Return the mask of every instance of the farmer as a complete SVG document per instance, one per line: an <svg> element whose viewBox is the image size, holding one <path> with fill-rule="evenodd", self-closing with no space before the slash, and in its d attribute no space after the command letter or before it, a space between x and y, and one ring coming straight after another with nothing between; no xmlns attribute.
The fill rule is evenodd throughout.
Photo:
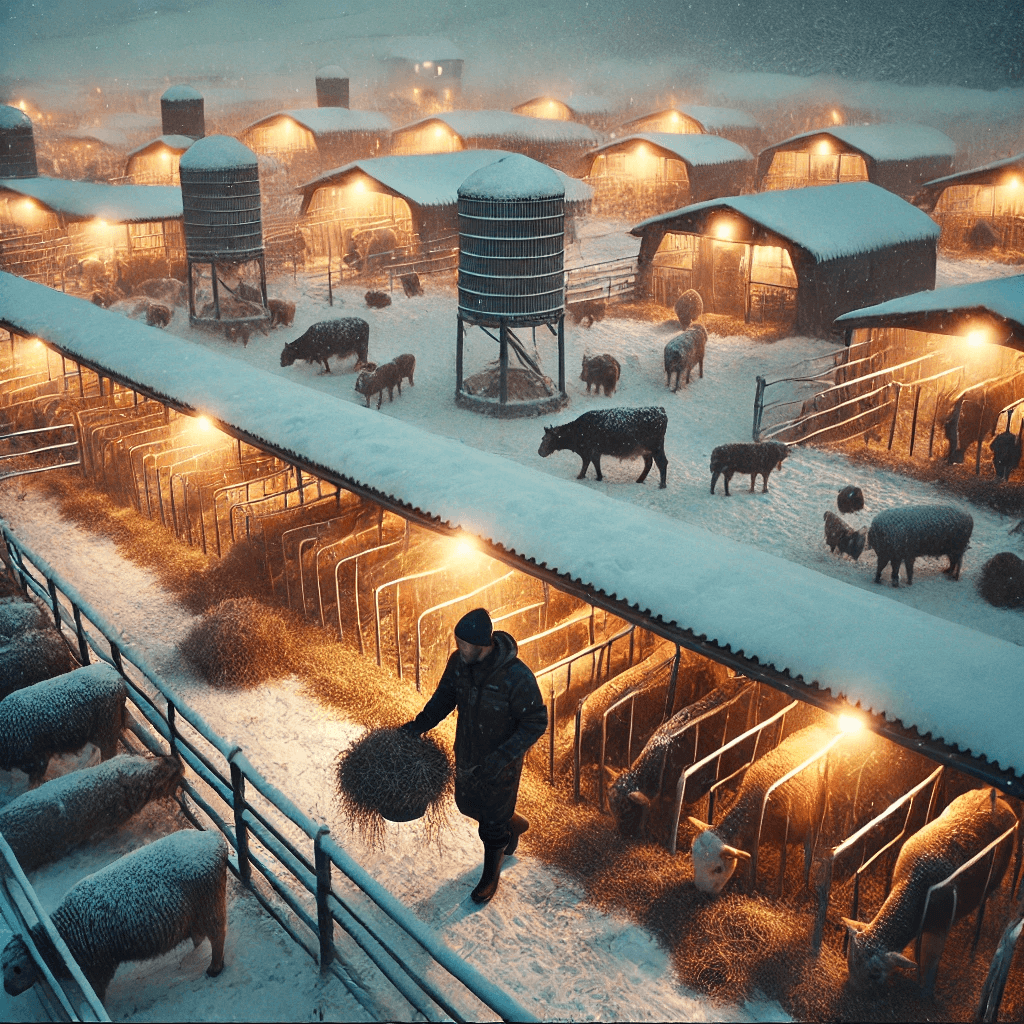
<svg viewBox="0 0 1024 1024"><path fill-rule="evenodd" d="M482 877L470 896L477 904L489 901L497 890L503 858L514 853L520 837L529 827L529 821L515 809L524 756L529 747L545 732L548 715L534 674L517 656L518 645L510 634L494 630L487 610L478 607L464 616L453 629L458 650L451 655L436 690L419 715L401 728L420 736L458 709L455 743L456 780L455 799L460 812L479 822L479 835L484 847L484 865Z"/></svg>

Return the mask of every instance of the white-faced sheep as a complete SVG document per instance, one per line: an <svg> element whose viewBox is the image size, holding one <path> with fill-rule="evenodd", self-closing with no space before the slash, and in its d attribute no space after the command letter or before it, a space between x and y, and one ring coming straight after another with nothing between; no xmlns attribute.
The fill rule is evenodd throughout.
<svg viewBox="0 0 1024 1024"><path fill-rule="evenodd" d="M689 327L682 333L669 341L664 348L664 364L668 386L675 392L679 389L683 372L686 377L686 384L690 383L693 366L698 366L700 377L703 378L703 364L707 339L707 333L702 325L696 324ZM675 373L675 387L672 386L672 377Z"/></svg>
<svg viewBox="0 0 1024 1024"><path fill-rule="evenodd" d="M729 496L729 482L734 474L751 474L750 493L754 493L756 477L761 474L763 482L762 494L768 492L768 477L774 469L781 469L782 463L789 453L789 449L784 443L773 441L765 442L739 442L716 447L711 454L710 467L712 475L710 493L714 494L717 481L720 476L724 477L725 495Z"/></svg>
<svg viewBox="0 0 1024 1024"><path fill-rule="evenodd" d="M854 561L858 560L864 548L866 537L866 529L855 529L829 510L824 512L824 525L825 541L833 554L838 550L843 553L849 555Z"/></svg>
<svg viewBox="0 0 1024 1024"><path fill-rule="evenodd" d="M949 566L943 571L953 579L959 579L963 555L968 546L973 529L973 519L971 515L952 506L934 505L900 507L884 511L874 517L868 530L868 545L877 553L877 567L874 582L879 584L883 569L891 563L891 578L893 587L899 587L899 571L901 562L906 566L907 585L912 585L913 568L916 558L924 556L948 556Z"/></svg>
<svg viewBox="0 0 1024 1024"><path fill-rule="evenodd" d="M953 800L941 814L905 842L895 864L891 890L873 920L867 924L843 918L851 937L847 952L850 980L857 988L884 984L894 967L915 968L927 994L932 992L943 947L952 925L977 909L986 894L999 886L1010 859L1013 840L1000 844L990 865L987 857L965 872L954 885L928 894L930 887L941 882L1015 824L1016 816L1007 802L997 796L994 789L974 789ZM920 964L906 957L902 952L921 929Z"/></svg>
<svg viewBox="0 0 1024 1024"><path fill-rule="evenodd" d="M0 700L15 691L70 671L76 666L61 635L53 628L27 628L10 637L0 640Z"/></svg>
<svg viewBox="0 0 1024 1024"><path fill-rule="evenodd" d="M735 871L738 860L751 860L751 848L755 842L764 799L769 787L825 746L836 734L836 730L828 726L810 726L794 733L773 750L756 761L747 771L735 801L721 822L713 827L695 818L689 818L691 824L702 830L692 843L692 853L695 885L703 892L719 895ZM809 864L811 840L820 817L820 802L823 796L824 777L818 766L813 764L776 790L767 805L761 835L761 842L805 842L805 862Z"/></svg>
<svg viewBox="0 0 1024 1024"><path fill-rule="evenodd" d="M172 757L149 758L125 755L118 755L99 765L79 770L51 780L36 789L27 791L0 810L0 831L11 847L23 869L30 871L45 863L58 860L71 850L102 832L119 827L153 800L173 795L182 778L182 762Z"/></svg>
<svg viewBox="0 0 1024 1024"><path fill-rule="evenodd" d="M40 780L52 755L79 750L89 741L98 747L103 761L116 755L118 740L125 724L126 685L120 675L106 664L101 663L84 667L16 691L0 700L0 768L7 771L16 767L27 773L33 786Z"/></svg>
<svg viewBox="0 0 1024 1024"><path fill-rule="evenodd" d="M226 894L227 844L218 833L187 830L167 836L131 853L74 885L51 916L53 923L101 1001L120 963L151 959L168 952L190 937L196 947L205 937L211 940L212 954L207 974L215 978L223 969L226 932ZM40 976L22 937L16 935L5 947L2 957L5 991L12 996L26 991ZM66 976L66 969L39 925L32 927L32 936L44 959L57 976Z"/></svg>

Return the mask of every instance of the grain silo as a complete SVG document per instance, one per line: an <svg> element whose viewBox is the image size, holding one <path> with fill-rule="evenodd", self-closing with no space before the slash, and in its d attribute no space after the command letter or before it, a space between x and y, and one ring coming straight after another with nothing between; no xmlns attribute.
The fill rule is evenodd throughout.
<svg viewBox="0 0 1024 1024"><path fill-rule="evenodd" d="M247 324L262 323L266 318L266 280L262 230L258 156L236 139L219 134L199 140L182 155L179 167L181 185L188 278L190 322L211 325L223 325L247 339Z"/></svg>
<svg viewBox="0 0 1024 1024"><path fill-rule="evenodd" d="M0 178L26 178L38 176L32 121L27 114L15 107L0 105Z"/></svg>
<svg viewBox="0 0 1024 1024"><path fill-rule="evenodd" d="M510 154L475 172L458 188L459 246L456 401L463 406L501 416L534 415L562 407L566 403L564 357L564 244L565 186L553 169L520 154ZM463 372L466 326L476 326L499 344L498 367L465 379ZM545 326L558 340L558 391L541 371L536 328ZM532 353L516 331L532 330ZM510 348L521 367L508 368Z"/></svg>
<svg viewBox="0 0 1024 1024"><path fill-rule="evenodd" d="M349 91L349 75L345 70L335 64L321 68L316 73L315 79L317 102L317 107L334 107L349 108L350 104Z"/></svg>
<svg viewBox="0 0 1024 1024"><path fill-rule="evenodd" d="M198 91L187 85L176 85L165 91L161 98L162 136L185 136L200 140L205 134L204 99Z"/></svg>

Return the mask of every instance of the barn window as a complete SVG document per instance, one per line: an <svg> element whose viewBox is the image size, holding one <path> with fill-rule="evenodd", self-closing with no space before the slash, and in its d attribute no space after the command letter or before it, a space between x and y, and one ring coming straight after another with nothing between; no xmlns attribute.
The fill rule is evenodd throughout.
<svg viewBox="0 0 1024 1024"><path fill-rule="evenodd" d="M789 252L783 247L752 245L750 280L754 283L793 288L797 287L797 280Z"/></svg>

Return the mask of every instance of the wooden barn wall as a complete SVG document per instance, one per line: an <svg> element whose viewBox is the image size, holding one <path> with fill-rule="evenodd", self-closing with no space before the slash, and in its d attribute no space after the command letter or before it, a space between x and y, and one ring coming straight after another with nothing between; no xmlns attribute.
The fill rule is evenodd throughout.
<svg viewBox="0 0 1024 1024"><path fill-rule="evenodd" d="M893 193L909 198L926 182L953 173L953 158L945 155L935 155L909 160L883 161L868 161L869 171L869 180Z"/></svg>
<svg viewBox="0 0 1024 1024"><path fill-rule="evenodd" d="M737 161L724 164L689 166L691 194L690 203L696 203L724 196L737 195L749 190L752 164L746 161Z"/></svg>

